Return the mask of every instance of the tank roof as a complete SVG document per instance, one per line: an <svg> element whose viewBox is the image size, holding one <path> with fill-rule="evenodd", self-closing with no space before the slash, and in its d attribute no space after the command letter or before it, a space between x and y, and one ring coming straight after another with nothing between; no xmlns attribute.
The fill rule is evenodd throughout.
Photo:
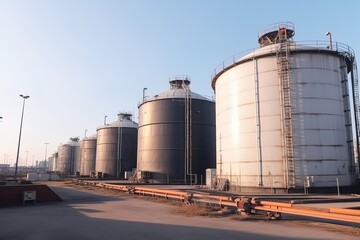
<svg viewBox="0 0 360 240"><path fill-rule="evenodd" d="M176 89L171 89L165 92L163 92L154 96L149 98L147 101L163 99L181 98L185 98L186 96L186 94L184 90L183 89L175 88ZM209 101L209 99L205 97L191 91L190 90L189 96L190 94L191 99L196 99L205 100Z"/></svg>
<svg viewBox="0 0 360 240"><path fill-rule="evenodd" d="M67 143L63 144L62 144L58 147L67 146L80 146L79 139L79 137L71 137L69 141Z"/></svg>
<svg viewBox="0 0 360 240"><path fill-rule="evenodd" d="M347 60L352 61L355 55L354 51L350 47L346 45L341 43L335 42L336 47L332 49L328 47L328 42L324 41L303 41L301 42L290 42L289 47L289 52L321 52L326 53L333 54L345 57ZM252 52L241 57L233 62L236 63L241 62L264 55L273 55L277 52L279 43L278 44L270 45L260 48Z"/></svg>
<svg viewBox="0 0 360 240"><path fill-rule="evenodd" d="M78 142L79 141L79 137L70 137L70 142Z"/></svg>
<svg viewBox="0 0 360 240"><path fill-rule="evenodd" d="M188 86L190 85L191 81L190 82L190 77L186 75L176 75L178 76L171 77L169 81L171 90L172 89L175 88L183 88L183 85Z"/></svg>
<svg viewBox="0 0 360 240"><path fill-rule="evenodd" d="M352 65L355 58L355 53L353 49L347 45L339 42L333 42L333 48L329 47L329 41L290 41L289 48L290 53L301 52L318 52L326 53L334 55L338 55L340 57L344 57L348 66L348 70L352 70ZM277 53L279 45L280 44L276 43L259 48L255 49L248 50L237 54L225 60L215 68L214 72L211 77L212 81L212 87L215 91L215 83L218 77L229 69L246 61L248 61L258 57L270 55L274 55Z"/></svg>
<svg viewBox="0 0 360 240"><path fill-rule="evenodd" d="M199 94L192 92L189 86L191 82L189 76L185 75L179 75L169 79L170 87L171 88L167 91L158 94L154 96L147 99L144 102L162 99L170 99L179 98L181 99L186 98L187 93L186 93L185 89L189 89L189 97L192 99L197 99L201 100L212 101L211 100Z"/></svg>
<svg viewBox="0 0 360 240"><path fill-rule="evenodd" d="M87 140L92 140L97 139L97 134L94 134L83 138L82 141Z"/></svg>
<svg viewBox="0 0 360 240"><path fill-rule="evenodd" d="M295 28L293 23L291 22L279 22L270 25L266 27L258 33L258 41L260 45L260 47L262 47L277 43L279 42L279 34L284 33L282 36L285 36L286 39L291 39L295 34Z"/></svg>
<svg viewBox="0 0 360 240"><path fill-rule="evenodd" d="M120 127L127 128L137 128L138 126L138 124L131 119L132 115L132 114L123 112L118 114L119 119L108 124L98 127L98 130L104 128L116 128Z"/></svg>

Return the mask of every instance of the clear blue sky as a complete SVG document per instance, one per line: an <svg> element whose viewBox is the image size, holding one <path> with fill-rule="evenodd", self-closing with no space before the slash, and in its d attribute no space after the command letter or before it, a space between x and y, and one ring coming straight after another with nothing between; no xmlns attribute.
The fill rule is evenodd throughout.
<svg viewBox="0 0 360 240"><path fill-rule="evenodd" d="M7 162L13 164L16 158L22 103L19 94L31 95L26 102L19 165L24 165L28 150L28 164L32 164L32 159L43 160L45 156L45 142L49 142L47 154L48 158L61 143L65 143L73 136L83 137L86 129L88 135L95 134L97 127L102 125L106 114L108 122L116 121L118 111L131 111L137 117L137 105L142 97L142 88L147 87L146 95L152 96L169 89L168 81L170 76L186 74L192 78L191 88L194 92L207 96L213 95L210 82L212 71L223 60L239 52L257 47L257 35L260 30L273 23L289 20L295 24L295 41L326 40L325 32L330 31L334 41L342 42L352 47L359 56L360 52L359 14L360 1L344 0L340 1L320 0L291 1L199 0L51 0L0 0L0 116L4 117L0 125L0 163L4 163L4 154L8 155Z"/></svg>

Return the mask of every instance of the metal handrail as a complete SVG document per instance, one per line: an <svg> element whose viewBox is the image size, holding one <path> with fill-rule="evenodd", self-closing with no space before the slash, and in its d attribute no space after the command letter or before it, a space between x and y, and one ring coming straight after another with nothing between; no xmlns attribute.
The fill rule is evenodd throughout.
<svg viewBox="0 0 360 240"><path fill-rule="evenodd" d="M350 60L355 59L355 53L353 49L349 46L345 44L338 42L332 42L332 49L330 49L329 42L321 40L312 40L306 41L290 42L290 51L303 50L320 50L325 51L323 50L333 51L339 53ZM238 53L226 59L216 66L211 76L211 80L221 72L222 72L231 66L236 64L240 58L257 50L262 48L253 48ZM314 49L305 49L302 47L308 47ZM274 44L274 46L276 45L278 44ZM274 53L275 55L275 50Z"/></svg>
<svg viewBox="0 0 360 240"><path fill-rule="evenodd" d="M274 23L265 27L261 30L258 33L258 37L260 37L266 34L267 33L271 32L276 31L281 27L286 27L284 28L289 29L293 31L295 30L295 24L289 21L285 21L287 22L280 22Z"/></svg>
<svg viewBox="0 0 360 240"><path fill-rule="evenodd" d="M231 56L231 57L226 58L226 59L216 66L212 74L211 79L213 79L217 74L221 72L228 67L234 64L239 58L244 56L260 48L253 48L240 52L236 53L236 54Z"/></svg>

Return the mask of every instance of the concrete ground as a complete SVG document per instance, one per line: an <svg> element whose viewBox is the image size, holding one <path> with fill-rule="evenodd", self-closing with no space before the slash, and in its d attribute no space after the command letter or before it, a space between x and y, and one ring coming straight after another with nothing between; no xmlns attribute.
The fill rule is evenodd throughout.
<svg viewBox="0 0 360 240"><path fill-rule="evenodd" d="M344 226L340 228L329 228L330 225L308 225L301 221L288 220L272 221L255 219L235 220L231 217L211 217L187 216L174 213L172 205L152 201L123 194L119 194L58 184L50 187L65 201L58 203L52 203L21 206L21 207L0 208L0 240L60 240L69 239L73 240L82 239L119 239L123 240L132 239L157 240L164 239L204 239L208 240L247 239L332 239L359 239L360 230Z"/></svg>

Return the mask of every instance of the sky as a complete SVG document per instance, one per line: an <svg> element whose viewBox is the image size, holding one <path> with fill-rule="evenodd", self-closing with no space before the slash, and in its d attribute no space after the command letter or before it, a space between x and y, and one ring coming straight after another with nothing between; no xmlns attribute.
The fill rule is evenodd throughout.
<svg viewBox="0 0 360 240"><path fill-rule="evenodd" d="M209 97L215 95L211 86L211 76L216 66L229 57L237 53L258 47L257 39L259 31L274 23L288 21L295 24L295 41L318 40L325 41L330 39L324 33L331 32L333 41L349 45L356 53L360 55L360 1L346 0L310 0L296 1L286 0L258 1L236 0L0 0L0 118L0 163L14 164L16 160L23 100L19 94L31 96L25 102L25 107L19 156L19 165L31 165L52 155L60 145L68 142L70 137L82 137L96 134L96 128L104 124L105 115L108 123L116 120L119 112L132 112L134 121L138 121L138 103L142 100L143 88L147 88L144 95L153 96L169 89L169 78L179 75L188 75L191 79L191 88L193 92Z"/></svg>

